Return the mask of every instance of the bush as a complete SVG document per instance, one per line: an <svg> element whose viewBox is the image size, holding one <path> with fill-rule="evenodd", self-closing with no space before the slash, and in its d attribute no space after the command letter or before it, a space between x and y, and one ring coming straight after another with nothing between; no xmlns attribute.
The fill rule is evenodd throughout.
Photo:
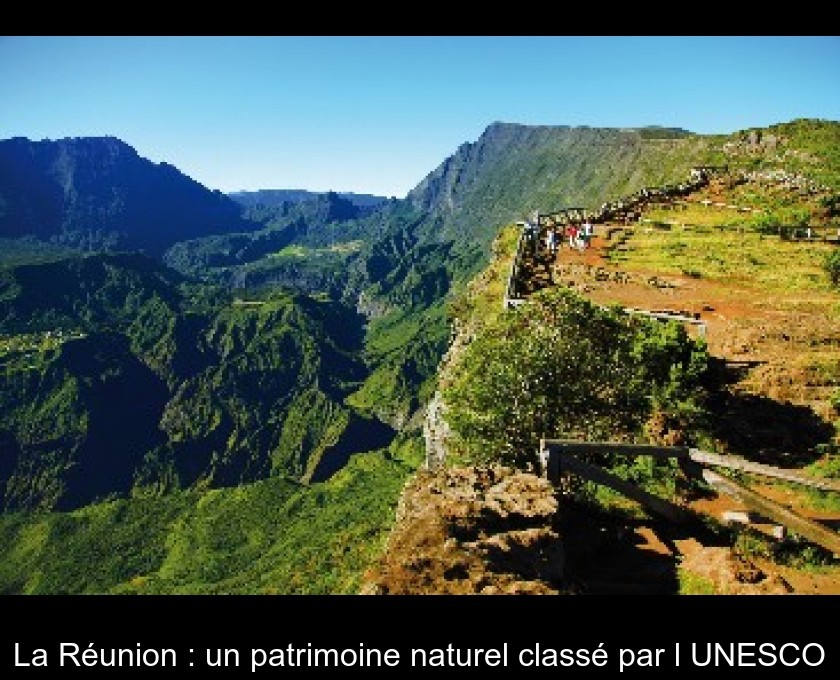
<svg viewBox="0 0 840 680"><path fill-rule="evenodd" d="M752 224L756 231L763 234L782 234L783 232L780 227L781 220L775 212L765 212L760 214L752 220Z"/></svg>
<svg viewBox="0 0 840 680"><path fill-rule="evenodd" d="M702 414L700 381L707 368L708 355L703 344L690 339L682 326L601 309L566 289L550 289L531 296L532 303L510 311L486 327L465 350L443 395L449 409L447 419L454 433L454 451L470 461L497 460L520 466L535 462L540 438L569 438L593 440L638 438L649 419L658 422L649 438L690 428Z"/></svg>
<svg viewBox="0 0 840 680"><path fill-rule="evenodd" d="M831 395L830 402L832 408L837 415L840 415L840 388L834 390L833 394Z"/></svg>
<svg viewBox="0 0 840 680"><path fill-rule="evenodd" d="M824 267L833 285L840 287L840 249L835 249L825 258Z"/></svg>

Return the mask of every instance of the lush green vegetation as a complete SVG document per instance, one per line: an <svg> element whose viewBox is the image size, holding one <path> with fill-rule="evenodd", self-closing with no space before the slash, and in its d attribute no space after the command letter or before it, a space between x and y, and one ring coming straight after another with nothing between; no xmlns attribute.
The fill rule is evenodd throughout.
<svg viewBox="0 0 840 680"><path fill-rule="evenodd" d="M761 132L765 137L768 133L782 137L785 141L783 147L775 154L770 154L765 163L779 165L804 175L837 191L840 190L840 122L815 119L798 119L790 122L774 125Z"/></svg>
<svg viewBox="0 0 840 680"><path fill-rule="evenodd" d="M709 359L704 346L690 339L682 327L625 315L613 310L603 310L566 289L550 289L532 296L532 303L507 312L481 330L462 355L443 394L449 410L446 417L455 434L458 453L470 460L500 460L519 465L535 462L540 438L572 438L590 440L641 439L646 428L648 438L674 443L685 441L703 413L701 383Z"/></svg>
<svg viewBox="0 0 840 680"><path fill-rule="evenodd" d="M0 516L0 593L356 593L364 569L381 548L393 518L394 508L405 479L420 458L421 440L405 439L388 450L354 456L346 467L326 482L305 486L284 478L274 478L232 488L177 491L158 498L120 499L87 506L69 513L16 512Z"/></svg>
<svg viewBox="0 0 840 680"><path fill-rule="evenodd" d="M372 370L359 389L348 397L347 403L397 426L402 426L433 394L436 382L436 369L449 340L449 326L442 306L438 304L422 312L409 313L395 312L372 323L366 339L365 357Z"/></svg>
<svg viewBox="0 0 840 680"><path fill-rule="evenodd" d="M834 248L834 250L825 255L824 267L832 284L837 287L840 287L840 250Z"/></svg>
<svg viewBox="0 0 840 680"><path fill-rule="evenodd" d="M174 273L140 256L100 255L0 270L0 329L4 332L0 362L0 433L9 442L0 461L3 506L7 508L73 508L116 493L142 492L154 494L178 488L232 485L274 475L286 475L303 480L328 478L354 453L384 446L393 434L390 428L343 405L344 398L361 384L367 372L362 360L362 319L339 304L277 293L251 304L233 303L224 293L186 282Z"/></svg>

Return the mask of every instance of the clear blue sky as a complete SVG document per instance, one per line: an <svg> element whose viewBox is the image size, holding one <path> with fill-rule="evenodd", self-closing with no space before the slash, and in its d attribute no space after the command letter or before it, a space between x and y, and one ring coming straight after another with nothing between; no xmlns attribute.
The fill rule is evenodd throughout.
<svg viewBox="0 0 840 680"><path fill-rule="evenodd" d="M722 133L806 117L840 120L840 38L836 37L240 37L32 37L0 37L0 137L25 136L33 139L111 135L119 137L156 162L165 160L211 188L227 191L264 188L332 189L402 196L463 142L476 140L486 126L496 120L532 124L625 127L655 125L682 127L699 133Z"/></svg>

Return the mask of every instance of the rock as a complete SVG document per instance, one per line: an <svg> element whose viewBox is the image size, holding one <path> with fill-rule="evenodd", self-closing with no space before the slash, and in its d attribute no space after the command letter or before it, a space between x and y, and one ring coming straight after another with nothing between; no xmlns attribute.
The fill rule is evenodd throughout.
<svg viewBox="0 0 840 680"><path fill-rule="evenodd" d="M557 593L561 589L564 563L561 537L558 531L558 506L554 488L545 478L499 465L474 467L444 468L419 471L406 486L399 504L397 518L384 553L378 562L367 574L361 592L366 594Z"/></svg>

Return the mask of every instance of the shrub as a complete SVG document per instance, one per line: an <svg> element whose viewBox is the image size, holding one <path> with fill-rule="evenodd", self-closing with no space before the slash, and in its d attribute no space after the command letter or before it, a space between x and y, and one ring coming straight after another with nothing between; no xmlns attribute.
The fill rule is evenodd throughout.
<svg viewBox="0 0 840 680"><path fill-rule="evenodd" d="M833 285L840 287L840 249L836 249L827 255L824 262L824 267Z"/></svg>
<svg viewBox="0 0 840 680"><path fill-rule="evenodd" d="M531 303L505 313L484 329L464 351L443 394L449 409L447 419L455 436L452 447L468 461L499 460L516 466L535 462L540 438L629 439L641 435L645 423L655 415L661 430L688 429L702 415L700 381L707 367L708 355L703 344L690 339L682 326L601 309L567 289L550 289L532 296Z"/></svg>

